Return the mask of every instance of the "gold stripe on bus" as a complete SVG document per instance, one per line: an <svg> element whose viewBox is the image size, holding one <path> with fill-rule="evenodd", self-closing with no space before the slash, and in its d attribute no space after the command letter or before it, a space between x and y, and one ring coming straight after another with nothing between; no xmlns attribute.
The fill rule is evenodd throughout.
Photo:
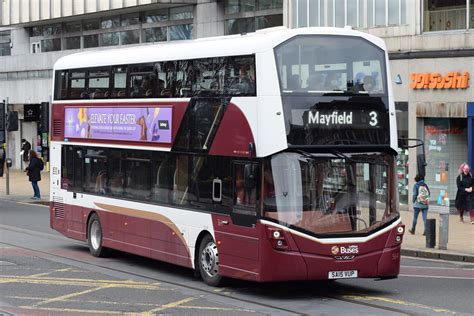
<svg viewBox="0 0 474 316"><path fill-rule="evenodd" d="M117 214L136 217L138 218L147 219L159 222L167 226L181 241L185 247L189 258L191 258L187 244L180 229L167 217L163 215L151 212L135 209L106 204L100 203L94 203L97 207L102 209L105 211Z"/></svg>

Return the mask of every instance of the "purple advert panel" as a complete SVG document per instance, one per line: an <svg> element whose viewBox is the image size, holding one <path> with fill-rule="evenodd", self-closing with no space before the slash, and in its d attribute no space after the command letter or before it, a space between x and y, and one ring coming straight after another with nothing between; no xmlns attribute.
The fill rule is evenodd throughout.
<svg viewBox="0 0 474 316"><path fill-rule="evenodd" d="M151 142L164 143L171 143L172 121L172 108L149 107L131 108L109 107L65 107L65 138L101 139L102 140L121 140Z"/></svg>

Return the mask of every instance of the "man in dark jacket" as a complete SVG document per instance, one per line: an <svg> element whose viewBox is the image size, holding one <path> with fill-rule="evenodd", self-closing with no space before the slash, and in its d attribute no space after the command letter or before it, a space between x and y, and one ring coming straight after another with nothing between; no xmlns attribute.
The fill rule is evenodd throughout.
<svg viewBox="0 0 474 316"><path fill-rule="evenodd" d="M32 184L34 195L32 199L38 200L41 198L40 194L40 190L38 184L39 181L41 181L41 170L43 170L44 166L43 161L39 158L38 157L35 151L31 150L29 154L30 154L30 161L28 166L26 169L29 180Z"/></svg>
<svg viewBox="0 0 474 316"><path fill-rule="evenodd" d="M22 139L21 142L21 148L23 155L23 160L26 164L29 160L29 154L31 149L31 145L26 139Z"/></svg>

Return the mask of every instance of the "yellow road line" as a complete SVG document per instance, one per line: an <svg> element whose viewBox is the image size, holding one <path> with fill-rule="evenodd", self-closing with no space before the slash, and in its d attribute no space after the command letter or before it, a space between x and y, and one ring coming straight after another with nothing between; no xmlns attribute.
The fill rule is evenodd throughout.
<svg viewBox="0 0 474 316"><path fill-rule="evenodd" d="M147 307L151 307L156 306L156 303L144 303L134 302L132 303L122 302L106 301L94 300L65 299L60 302L74 303L91 304L97 304L120 305L128 306ZM183 309L189 309L215 311L227 311L240 312L255 313L256 311L246 309L236 308L220 307L198 306L191 306L181 305L174 308ZM14 296L4 296L4 298L16 299L20 300L41 301L46 298L38 297Z"/></svg>
<svg viewBox="0 0 474 316"><path fill-rule="evenodd" d="M425 309L435 312L439 313L443 313L456 314L456 313L447 309L432 307L421 304L410 302L405 301L398 299L394 299L383 297L369 296L347 295L343 295L344 298L355 300L366 301L379 301L394 304L415 307Z"/></svg>
<svg viewBox="0 0 474 316"><path fill-rule="evenodd" d="M152 315L158 312L171 308L175 308L182 304L188 303L189 302L195 299L194 297L190 297L178 301L166 304L154 309L148 311L143 313L142 315Z"/></svg>
<svg viewBox="0 0 474 316"><path fill-rule="evenodd" d="M186 306L180 305L182 306L178 306L175 308L184 309L193 309L200 310L219 311L228 311L243 312L254 313L257 311L252 310L236 308L216 307L195 306Z"/></svg>
<svg viewBox="0 0 474 316"><path fill-rule="evenodd" d="M37 306L48 304L53 302L62 301L69 298L78 296L98 291L104 289L115 287L117 286L113 284L108 284L110 285L105 285L86 290L78 292L76 292L61 296L49 299L39 302L31 307L39 307Z"/></svg>
<svg viewBox="0 0 474 316"><path fill-rule="evenodd" d="M85 313L94 314L123 314L123 312L118 311L98 310L77 309L63 308L55 308L39 307L25 306L21 306L18 308L36 311L40 311L38 310L45 311L57 312L68 313L82 313L87 314Z"/></svg>
<svg viewBox="0 0 474 316"><path fill-rule="evenodd" d="M36 274L34 275L30 275L26 277L32 278L35 278L44 276L49 275L52 273L61 272L66 272L72 270L69 268L65 268L63 269L59 269L48 272Z"/></svg>
<svg viewBox="0 0 474 316"><path fill-rule="evenodd" d="M79 279L59 278L42 278L20 277L0 276L0 283L17 283L36 284L59 285L72 285L79 286L96 287L104 285L115 285L118 287L136 289L161 290L159 283L151 283L128 281L100 280ZM169 292L175 289L168 289Z"/></svg>

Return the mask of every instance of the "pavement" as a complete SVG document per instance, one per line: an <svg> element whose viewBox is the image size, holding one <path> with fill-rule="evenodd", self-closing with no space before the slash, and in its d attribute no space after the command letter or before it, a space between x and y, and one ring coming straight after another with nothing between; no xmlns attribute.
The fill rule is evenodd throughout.
<svg viewBox="0 0 474 316"><path fill-rule="evenodd" d="M459 222L459 216L452 210L449 216L449 227L447 249L439 249L439 239L440 207L434 206L430 206L430 210L428 213L428 219L436 219L436 243L435 248L427 248L426 237L422 235L423 231L423 224L420 213L418 220L417 230L413 236L407 231L411 226L413 213L407 205L400 205L400 212L402 221L406 226L406 231L402 245L402 255L406 256L454 261L469 262L474 262L474 225L470 224L469 214L464 216L464 222ZM39 184L42 200L36 201L29 198L33 196L33 190L29 181L25 173L19 170L10 170L9 181L9 195L6 194L6 175L0 178L0 199L10 200L27 203L48 205L49 199L49 172L45 170L41 174L42 179Z"/></svg>

